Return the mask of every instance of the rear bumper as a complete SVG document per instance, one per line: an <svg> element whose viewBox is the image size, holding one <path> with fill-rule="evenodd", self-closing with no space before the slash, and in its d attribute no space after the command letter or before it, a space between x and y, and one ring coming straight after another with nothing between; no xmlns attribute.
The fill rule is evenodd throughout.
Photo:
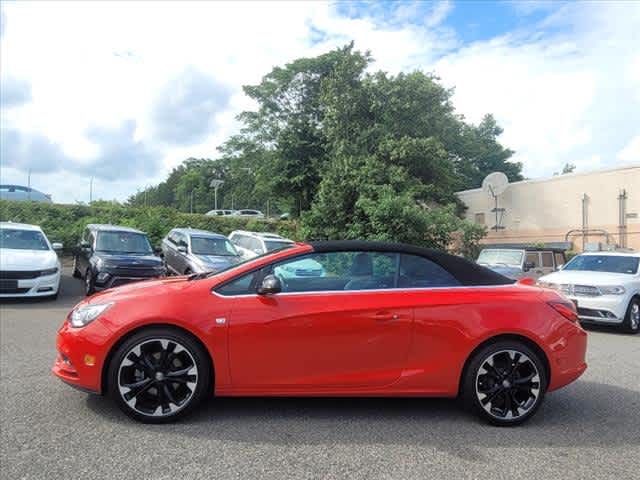
<svg viewBox="0 0 640 480"><path fill-rule="evenodd" d="M552 352L549 356L550 368L551 375L548 390L551 391L558 389L574 381L583 374L587 367L586 360L587 338L587 333L577 324L566 322L561 336L552 346Z"/></svg>

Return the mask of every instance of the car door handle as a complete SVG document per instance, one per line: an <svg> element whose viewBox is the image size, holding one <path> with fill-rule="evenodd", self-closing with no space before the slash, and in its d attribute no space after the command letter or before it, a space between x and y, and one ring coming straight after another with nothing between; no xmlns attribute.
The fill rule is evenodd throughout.
<svg viewBox="0 0 640 480"><path fill-rule="evenodd" d="M385 311L383 311L375 314L374 318L375 317L376 321L383 322L387 321L396 320L399 318L398 314L393 313Z"/></svg>

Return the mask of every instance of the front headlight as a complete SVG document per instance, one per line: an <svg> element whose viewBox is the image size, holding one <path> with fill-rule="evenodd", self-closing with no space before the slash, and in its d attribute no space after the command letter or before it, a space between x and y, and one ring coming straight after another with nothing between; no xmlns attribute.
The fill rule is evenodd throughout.
<svg viewBox="0 0 640 480"><path fill-rule="evenodd" d="M56 267L40 271L41 276L46 276L55 274L58 272L58 268Z"/></svg>
<svg viewBox="0 0 640 480"><path fill-rule="evenodd" d="M602 295L621 295L625 293L626 291L624 287L622 286L601 286L597 288L599 289L599 290Z"/></svg>
<svg viewBox="0 0 640 480"><path fill-rule="evenodd" d="M552 283L543 281L538 281L537 280L536 285L543 288L547 288L557 290L558 288L557 284Z"/></svg>
<svg viewBox="0 0 640 480"><path fill-rule="evenodd" d="M114 304L112 303L107 303L105 304L88 304L73 310L70 317L70 322L72 326L78 328L86 326L89 323L97 318Z"/></svg>

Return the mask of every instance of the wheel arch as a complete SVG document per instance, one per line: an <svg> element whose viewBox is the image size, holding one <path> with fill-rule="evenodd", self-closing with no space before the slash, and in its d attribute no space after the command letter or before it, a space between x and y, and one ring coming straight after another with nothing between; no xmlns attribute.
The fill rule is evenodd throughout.
<svg viewBox="0 0 640 480"><path fill-rule="evenodd" d="M191 337L194 341L198 343L205 353L208 361L211 373L211 392L215 385L215 365L212 354L202 340L195 334L191 331L175 324L162 322L153 323L141 325L128 331L123 335L111 346L102 366L100 383L102 396L108 391L108 372L109 366L114 355L118 348L128 339L132 336L145 330L153 328L164 328L176 331Z"/></svg>
<svg viewBox="0 0 640 480"><path fill-rule="evenodd" d="M480 344L475 347L467 357L460 373L458 384L458 395L462 390L462 386L468 368L471 361L480 349L500 341L508 340L521 342L538 354L543 363L545 370L547 383L546 387L548 387L551 381L551 371L549 359L544 350L533 340L523 335L517 334L500 334L484 340Z"/></svg>

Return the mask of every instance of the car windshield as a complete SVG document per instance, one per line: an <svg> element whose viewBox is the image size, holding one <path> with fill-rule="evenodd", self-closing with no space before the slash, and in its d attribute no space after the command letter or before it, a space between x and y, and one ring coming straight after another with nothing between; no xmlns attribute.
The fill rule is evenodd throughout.
<svg viewBox="0 0 640 480"><path fill-rule="evenodd" d="M232 256L238 256L238 253L230 242L225 238L221 238L198 236L191 236L191 245L192 253L198 255Z"/></svg>
<svg viewBox="0 0 640 480"><path fill-rule="evenodd" d="M31 250L50 250L49 246L44 236L40 231L33 230L9 229L3 228L0 231L0 248L10 249Z"/></svg>
<svg viewBox="0 0 640 480"><path fill-rule="evenodd" d="M633 274L638 272L640 258L636 257L616 255L580 255L575 257L565 266L563 270L604 272L612 273Z"/></svg>
<svg viewBox="0 0 640 480"><path fill-rule="evenodd" d="M510 250L488 249L484 249L480 254L477 260L477 264L493 265L497 265L520 266L522 263L523 251L519 250Z"/></svg>
<svg viewBox="0 0 640 480"><path fill-rule="evenodd" d="M270 240L265 240L265 245L267 252L270 252L284 248L286 248L292 246L292 242L288 241Z"/></svg>
<svg viewBox="0 0 640 480"><path fill-rule="evenodd" d="M269 256L292 247L295 244L289 243L276 250L273 250L257 256L243 260L238 263L232 264L221 270L217 270L212 272L206 272L198 274L194 274L189 277L192 279L197 279L211 277L227 271L233 269L237 268L249 262L253 262L267 256Z"/></svg>
<svg viewBox="0 0 640 480"><path fill-rule="evenodd" d="M149 241L146 235L140 233L111 231L103 231L98 233L96 246L96 250L109 253L151 254L152 250Z"/></svg>

